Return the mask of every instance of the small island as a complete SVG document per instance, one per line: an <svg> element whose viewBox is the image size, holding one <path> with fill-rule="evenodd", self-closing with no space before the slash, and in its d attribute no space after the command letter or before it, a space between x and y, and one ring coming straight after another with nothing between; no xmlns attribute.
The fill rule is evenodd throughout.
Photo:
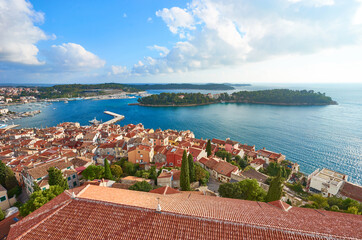
<svg viewBox="0 0 362 240"><path fill-rule="evenodd" d="M186 93L163 93L156 95L156 94L138 99L138 105L145 106L161 107L168 106L194 106L221 103L238 103L261 104L275 105L298 106L328 105L336 105L337 101L333 101L331 97L325 95L325 93L315 92L312 90L300 90L278 89L271 90L245 91L235 92L231 94L225 93L216 94Z"/></svg>

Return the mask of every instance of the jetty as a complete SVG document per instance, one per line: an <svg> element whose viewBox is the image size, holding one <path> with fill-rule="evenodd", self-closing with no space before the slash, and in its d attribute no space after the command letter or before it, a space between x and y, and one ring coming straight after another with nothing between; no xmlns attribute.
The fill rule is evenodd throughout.
<svg viewBox="0 0 362 240"><path fill-rule="evenodd" d="M126 116L122 115L108 111L104 111L104 113L110 115L114 117L114 118L108 121L103 123L104 124L113 124L124 119L125 117Z"/></svg>

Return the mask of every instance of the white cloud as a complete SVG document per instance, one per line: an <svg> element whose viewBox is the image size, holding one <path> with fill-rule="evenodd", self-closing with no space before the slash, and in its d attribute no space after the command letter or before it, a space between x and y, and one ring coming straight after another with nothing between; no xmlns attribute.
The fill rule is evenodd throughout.
<svg viewBox="0 0 362 240"><path fill-rule="evenodd" d="M43 14L34 10L32 6L28 1L22 0L11 0L13 1L0 0L0 61L7 62L11 62L25 64L43 64L37 59L38 49L36 45L35 45L38 41L47 39L46 34L38 27L33 24L38 23L42 23L44 19Z"/></svg>
<svg viewBox="0 0 362 240"><path fill-rule="evenodd" d="M127 73L127 67L125 66L115 66L113 65L111 66L112 72L115 76L116 75L123 74L123 73Z"/></svg>
<svg viewBox="0 0 362 240"><path fill-rule="evenodd" d="M148 17L147 22L152 22L154 20L150 17Z"/></svg>
<svg viewBox="0 0 362 240"><path fill-rule="evenodd" d="M50 51L46 53L47 58L50 62L55 68L61 68L65 70L74 71L79 71L90 70L100 68L105 65L105 61L100 59L99 57L83 48L81 45L73 43L64 43L61 45L53 45Z"/></svg>
<svg viewBox="0 0 362 240"><path fill-rule="evenodd" d="M159 58L146 58L134 66L131 72L137 74L150 74L186 72L201 69L211 69L220 67L237 65L257 61L263 61L278 56L294 54L311 54L326 49L356 44L359 38L358 33L351 28L351 18L347 13L353 9L352 5L345 9L335 5L334 0L285 0L295 2L286 5L281 1L272 1L266 12L259 4L252 0L227 0L223 1L211 0L192 0L186 9L174 7L170 9L157 10L156 15L162 18L173 34L179 34L181 41L177 42L168 52L162 52ZM315 7L313 14L299 13L294 13L295 7L292 6L297 3L306 6ZM330 6L339 14L329 15L322 6ZM183 36L187 36L185 41Z"/></svg>
<svg viewBox="0 0 362 240"><path fill-rule="evenodd" d="M287 0L288 2L293 3L298 3L306 6L319 7L327 6L331 6L335 4L334 0Z"/></svg>
<svg viewBox="0 0 362 240"><path fill-rule="evenodd" d="M353 24L358 25L362 25L362 0L357 0L357 3L358 1L360 5L359 6L357 9L353 19Z"/></svg>
<svg viewBox="0 0 362 240"><path fill-rule="evenodd" d="M156 12L156 16L161 17L167 25L168 26L170 31L175 34L179 33L182 38L185 35L183 34L185 29L195 29L193 16L186 10L177 7L173 7L169 9L165 8Z"/></svg>
<svg viewBox="0 0 362 240"><path fill-rule="evenodd" d="M169 49L165 47L156 45L152 45L154 46L150 46L148 47L149 49L158 51L160 56L162 57L165 56L169 53Z"/></svg>
<svg viewBox="0 0 362 240"><path fill-rule="evenodd" d="M127 14L125 13L123 13L123 18L127 18Z"/></svg>

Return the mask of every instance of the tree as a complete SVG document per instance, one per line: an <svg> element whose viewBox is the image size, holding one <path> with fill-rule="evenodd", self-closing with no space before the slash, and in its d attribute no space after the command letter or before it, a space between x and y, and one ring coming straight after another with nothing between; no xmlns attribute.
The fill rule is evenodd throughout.
<svg viewBox="0 0 362 240"><path fill-rule="evenodd" d="M329 205L326 197L325 199L322 195L318 194L314 194L308 198L310 199L308 200L312 201L314 206L316 206L316 208L321 209L325 209L329 207Z"/></svg>
<svg viewBox="0 0 362 240"><path fill-rule="evenodd" d="M346 212L347 213L356 214L357 216L358 212L358 208L354 206L352 206L348 208Z"/></svg>
<svg viewBox="0 0 362 240"><path fill-rule="evenodd" d="M129 187L129 190L141 191L148 192L151 190L152 190L152 186L148 183L145 181L141 181L143 182L138 182Z"/></svg>
<svg viewBox="0 0 362 240"><path fill-rule="evenodd" d="M8 190L9 190L18 186L18 183L14 174L13 171L2 162L0 160L0 184L5 188Z"/></svg>
<svg viewBox="0 0 362 240"><path fill-rule="evenodd" d="M22 216L26 216L32 212L39 208L60 194L64 191L64 189L57 185L53 185L55 186L50 186L50 188L42 191L37 191L33 193L32 194L29 199L24 205L20 207L20 215Z"/></svg>
<svg viewBox="0 0 362 240"><path fill-rule="evenodd" d="M38 191L40 191L41 190L38 184L36 183L38 182L33 181L33 192Z"/></svg>
<svg viewBox="0 0 362 240"><path fill-rule="evenodd" d="M210 138L207 142L206 148L207 156L207 157L211 156L212 153L211 144Z"/></svg>
<svg viewBox="0 0 362 240"><path fill-rule="evenodd" d="M123 173L123 172L122 168L118 165L112 164L110 168L111 170L112 175L117 179L121 178L121 177Z"/></svg>
<svg viewBox="0 0 362 240"><path fill-rule="evenodd" d="M61 170L58 169L54 167L50 167L48 170L48 174L49 178L48 183L50 186L57 185L61 187L65 190L65 189L69 189L68 183L66 179L64 178L62 173Z"/></svg>
<svg viewBox="0 0 362 240"><path fill-rule="evenodd" d="M236 155L235 158L236 163L240 166L241 169L243 169L247 167L248 166L248 162L246 158L242 158L238 155Z"/></svg>
<svg viewBox="0 0 362 240"><path fill-rule="evenodd" d="M105 159L104 162L104 170L105 168L104 174L104 178L107 179L113 179L113 178L110 167L109 163L107 159Z"/></svg>
<svg viewBox="0 0 362 240"><path fill-rule="evenodd" d="M137 169L136 165L130 162L126 161L123 164L122 168L124 173L128 175L134 175L136 173Z"/></svg>
<svg viewBox="0 0 362 240"><path fill-rule="evenodd" d="M181 170L180 181L180 186L182 191L189 191L190 189L190 183L189 166L187 157L187 153L186 150L184 150L182 160Z"/></svg>
<svg viewBox="0 0 362 240"><path fill-rule="evenodd" d="M190 154L188 155L188 159L189 171L190 183L195 181L195 171L194 162L192 154Z"/></svg>
<svg viewBox="0 0 362 240"><path fill-rule="evenodd" d="M280 200L282 195L283 187L283 179L281 175L282 174L280 170L278 174L278 175L272 179L270 185L266 198L266 202L270 202L278 200Z"/></svg>
<svg viewBox="0 0 362 240"><path fill-rule="evenodd" d="M254 179L246 179L244 180L239 182L233 183L229 183L221 184L218 191L220 195L220 196L224 197L242 199L254 201L264 201L266 194L266 192L259 186L258 182Z"/></svg>
<svg viewBox="0 0 362 240"><path fill-rule="evenodd" d="M5 215L1 208L0 209L0 221L4 219L5 217Z"/></svg>
<svg viewBox="0 0 362 240"><path fill-rule="evenodd" d="M82 173L82 175L85 179L90 180L98 179L102 178L102 177L104 173L104 167L103 167L99 165L97 166L93 165L89 165Z"/></svg>
<svg viewBox="0 0 362 240"><path fill-rule="evenodd" d="M195 180L200 182L202 185L206 185L209 180L209 176L210 176L209 172L204 169L198 164L196 162L195 167Z"/></svg>

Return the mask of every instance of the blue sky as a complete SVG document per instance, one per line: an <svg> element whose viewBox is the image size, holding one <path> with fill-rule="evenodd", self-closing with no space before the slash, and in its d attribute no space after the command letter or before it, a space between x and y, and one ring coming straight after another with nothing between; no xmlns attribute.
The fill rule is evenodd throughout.
<svg viewBox="0 0 362 240"><path fill-rule="evenodd" d="M329 83L362 82L362 0L272 0L268 1L254 0L231 0L147 1L129 1L109 0L105 1L85 0L72 1L14 0L0 0L0 83L86 83L109 82L234 82L245 83L268 82L308 83L313 82Z"/></svg>

